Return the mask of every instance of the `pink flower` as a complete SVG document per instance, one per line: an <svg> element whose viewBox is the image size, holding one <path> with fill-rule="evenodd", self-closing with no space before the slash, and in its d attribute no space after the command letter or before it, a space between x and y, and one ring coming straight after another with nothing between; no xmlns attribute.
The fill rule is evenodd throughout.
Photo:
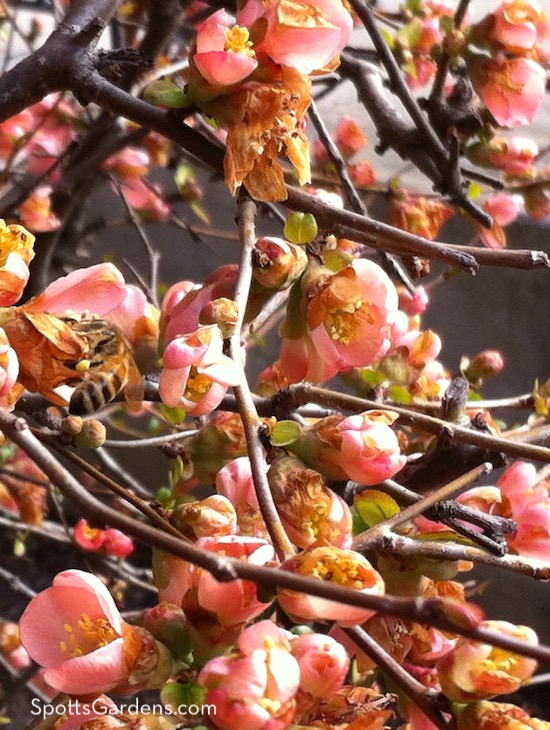
<svg viewBox="0 0 550 730"><path fill-rule="evenodd" d="M302 298L290 304L286 319L281 328L283 339L280 368L281 374L291 382L298 382L304 379L313 382L322 382L330 379L339 372L368 365L381 357L389 350L391 343L392 323L397 313L398 299L396 289L384 271L375 263L360 258L335 273L322 266L305 274L301 281Z"/></svg>
<svg viewBox="0 0 550 730"><path fill-rule="evenodd" d="M524 54L534 48L539 39L539 32L540 24L544 24L544 18L539 4L534 0L508 0L500 5L492 15L493 22L488 39L508 52L516 54Z"/></svg>
<svg viewBox="0 0 550 730"><path fill-rule="evenodd" d="M16 399L16 394L13 390L19 374L19 364L17 355L14 349L11 347L5 332L0 327L0 407L5 409L12 410Z"/></svg>
<svg viewBox="0 0 550 730"><path fill-rule="evenodd" d="M140 219L147 221L163 221L171 214L171 206L165 202L162 192L157 186L151 184L147 184L142 178L136 177L126 178L122 184L122 190L129 204L135 211Z"/></svg>
<svg viewBox="0 0 550 730"><path fill-rule="evenodd" d="M344 550L334 547L311 547L283 563L282 568L306 577L312 577L344 587L356 589L364 594L382 596L386 590L383 579L366 558L351 550ZM335 621L342 626L347 627L363 623L376 612L372 609L353 606L323 598L286 589L279 589L277 594L279 602L286 613L296 622L322 622Z"/></svg>
<svg viewBox="0 0 550 730"><path fill-rule="evenodd" d="M498 648L469 639L460 637L455 647L437 663L437 672L443 693L450 699L457 702L468 702L480 699L487 699L497 695L516 691L535 671L537 664L535 660ZM536 633L528 627L514 625L504 621L484 621L479 625L497 631L501 634L519 639L531 645L538 645L538 640Z"/></svg>
<svg viewBox="0 0 550 730"><path fill-rule="evenodd" d="M76 542L83 548L91 552L101 552L119 558L125 558L133 552L134 548L134 543L132 539L119 530L113 528L105 529L92 528L85 519L80 519L75 526L73 535Z"/></svg>
<svg viewBox="0 0 550 730"><path fill-rule="evenodd" d="M207 278L202 286L198 286L188 281L179 282L171 287L166 294L162 303L160 322L160 328L164 342L168 343L176 337L190 333L197 329L201 323L201 315L205 307L212 301L222 297L229 298L233 297L238 268L235 264L227 264L219 267Z"/></svg>
<svg viewBox="0 0 550 730"><path fill-rule="evenodd" d="M252 476L250 460L248 457L239 457L229 462L217 473L215 480L217 492L230 500L236 511L240 534L259 537L267 535L267 529L260 511Z"/></svg>
<svg viewBox="0 0 550 730"><path fill-rule="evenodd" d="M550 496L545 482L538 482L535 467L531 464L516 462L503 473L497 484L504 498L502 513L512 518L516 524L516 531L511 535L507 536L507 541L510 547L519 554L528 557L548 561L550 554Z"/></svg>
<svg viewBox="0 0 550 730"><path fill-rule="evenodd" d="M197 28L196 50L192 58L195 65L201 76L211 85L221 87L231 86L241 82L257 68L258 64L247 29L238 25L231 27L231 17L222 9L209 16Z"/></svg>
<svg viewBox="0 0 550 730"><path fill-rule="evenodd" d="M317 698L326 698L340 689L348 671L350 663L350 659L345 648L337 641L329 636L313 633L300 635L291 640L291 652L298 662L300 670L300 689Z"/></svg>
<svg viewBox="0 0 550 730"><path fill-rule="evenodd" d="M206 570L185 561L163 554L155 564L155 579L159 588L160 600L181 606L190 622L204 621L205 616L209 616L222 626L232 627L245 623L261 613L269 605L258 600L256 584L246 580L236 580L229 582L219 582ZM230 535L219 538L200 538L196 543L197 548L262 565L274 559L274 550L271 544L259 538Z"/></svg>
<svg viewBox="0 0 550 730"><path fill-rule="evenodd" d="M125 624L106 586L94 575L76 570L67 570L57 575L52 586L32 599L20 620L21 641L33 659L46 668L45 681L61 692L72 694L88 694L114 690L122 692L161 686L171 672L171 662L165 648L153 640L147 631Z"/></svg>
<svg viewBox="0 0 550 730"><path fill-rule="evenodd" d="M140 178L146 175L151 164L150 157L147 151L141 148L133 147L130 146L125 148L108 158L104 164L104 168L118 175L121 179L126 180L136 178Z"/></svg>
<svg viewBox="0 0 550 730"><path fill-rule="evenodd" d="M538 63L527 58L508 58L502 55L491 59L479 56L469 62L469 69L474 88L499 125L513 128L532 122L537 113L545 94L546 82L546 72Z"/></svg>
<svg viewBox="0 0 550 730"><path fill-rule="evenodd" d="M524 203L521 195L511 195L504 193L499 193L494 195L485 202L483 208L493 217L493 224L490 229L480 226L478 227L480 237L486 246L490 248L502 248L506 246L506 235L503 228L514 221L524 208Z"/></svg>
<svg viewBox="0 0 550 730"><path fill-rule="evenodd" d="M87 311L103 317L122 304L128 294L123 277L119 270L111 263L103 263L93 266L76 270L65 276L57 279L49 285L43 293L33 298L26 307L29 311L38 312L46 312L59 316L63 316L68 312L83 312Z"/></svg>
<svg viewBox="0 0 550 730"><path fill-rule="evenodd" d="M351 158L364 148L367 144L367 138L358 122L354 119L350 117L343 117L338 123L334 135L334 139L345 159Z"/></svg>
<svg viewBox="0 0 550 730"><path fill-rule="evenodd" d="M38 186L29 197L20 205L19 210L22 222L25 226L34 231L39 232L46 232L55 230L60 227L61 223L51 208L51 194L52 190L51 186Z"/></svg>
<svg viewBox="0 0 550 730"><path fill-rule="evenodd" d="M5 307L13 304L18 301L29 278L29 270L28 266L34 257L33 245L36 238L21 225L6 225L4 220L0 219L0 306Z"/></svg>
<svg viewBox="0 0 550 730"><path fill-rule="evenodd" d="M265 55L278 65L293 67L302 74L308 74L331 64L348 42L352 29L352 18L340 0L299 0L295 3L291 0L247 0L237 15L237 23L249 27L253 37L261 32L260 39L254 46L258 56Z"/></svg>
<svg viewBox="0 0 550 730"><path fill-rule="evenodd" d="M514 176L520 176L526 173L530 170L539 151L537 145L532 139L515 136L504 139L501 139L500 150L495 143L495 139L492 140L493 144L493 150L490 156L492 164L502 169L507 175Z"/></svg>
<svg viewBox="0 0 550 730"><path fill-rule="evenodd" d="M291 724L295 709L295 697L301 676L298 663L290 651L289 633L279 628L271 621L262 621L244 630L239 639L239 654L235 656L220 656L208 662L199 675L198 681L207 688L205 702L214 704L217 710L211 717L213 724L223 730L283 730Z"/></svg>
<svg viewBox="0 0 550 730"><path fill-rule="evenodd" d="M182 408L192 415L197 416L209 413L217 407L226 393L228 387L237 385L241 377L241 371L238 365L223 353L223 338L217 325L203 326L194 332L174 338L168 345L163 356L163 367L159 382L159 391L162 401L170 407Z"/></svg>
<svg viewBox="0 0 550 730"><path fill-rule="evenodd" d="M14 151L17 146L22 140L31 130L35 122L32 113L27 109L13 116L0 124L0 156L4 159L8 158Z"/></svg>
<svg viewBox="0 0 550 730"><path fill-rule="evenodd" d="M300 436L289 448L310 467L319 471L330 479L340 480L351 479L368 486L379 483L396 474L405 465L406 457L401 455L398 440L390 426L398 416L390 411L369 411L364 413L347 417L331 416L305 428Z"/></svg>

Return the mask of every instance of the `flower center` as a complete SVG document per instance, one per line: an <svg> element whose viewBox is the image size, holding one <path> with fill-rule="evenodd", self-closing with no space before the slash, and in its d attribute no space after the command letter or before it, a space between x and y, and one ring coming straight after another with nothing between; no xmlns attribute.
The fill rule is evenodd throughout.
<svg viewBox="0 0 550 730"><path fill-rule="evenodd" d="M357 299L337 309L329 310L326 315L325 324L331 339L344 345L348 345L352 342L356 341L361 335L361 326L365 321L372 325L376 319L369 310L369 305L360 299Z"/></svg>
<svg viewBox="0 0 550 730"><path fill-rule="evenodd" d="M254 57L255 53L253 49L253 45L249 38L249 29L236 25L226 31L224 50L234 53Z"/></svg>
<svg viewBox="0 0 550 730"><path fill-rule="evenodd" d="M338 585L345 587L357 589L362 589L373 584L373 577L369 571L351 555L347 555L344 551L332 549L333 554L326 553L318 558L311 573L312 576L325 581L329 581Z"/></svg>
<svg viewBox="0 0 550 730"><path fill-rule="evenodd" d="M191 369L187 382L184 398L185 398L194 402L199 402L209 390L212 384L212 380L207 376L198 373L197 369L193 366Z"/></svg>
<svg viewBox="0 0 550 730"><path fill-rule="evenodd" d="M6 226L3 220L0 219L0 266L4 266L10 253L32 248L31 247L34 239L22 226L14 225Z"/></svg>
<svg viewBox="0 0 550 730"><path fill-rule="evenodd" d="M65 623L63 627L67 633L67 639L60 642L61 650L65 653L69 653L70 658L86 655L110 643L120 636L106 619L102 617L93 619L87 614L82 614L75 630L72 625Z"/></svg>

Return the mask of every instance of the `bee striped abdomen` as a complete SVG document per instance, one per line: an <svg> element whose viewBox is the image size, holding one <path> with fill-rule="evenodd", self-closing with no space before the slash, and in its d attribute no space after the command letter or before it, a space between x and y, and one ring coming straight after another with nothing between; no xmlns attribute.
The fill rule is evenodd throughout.
<svg viewBox="0 0 550 730"><path fill-rule="evenodd" d="M71 397L69 405L69 414L83 416L96 412L112 401L122 389L125 384L125 380L121 378L119 374L115 372L104 373L98 372L90 376L76 387Z"/></svg>

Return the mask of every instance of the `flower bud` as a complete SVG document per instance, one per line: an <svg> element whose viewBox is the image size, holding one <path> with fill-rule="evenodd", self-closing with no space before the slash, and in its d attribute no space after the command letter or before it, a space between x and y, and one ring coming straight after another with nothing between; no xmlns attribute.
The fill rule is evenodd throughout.
<svg viewBox="0 0 550 730"><path fill-rule="evenodd" d="M208 302L201 311L199 319L201 324L217 324L222 334L223 339L227 339L231 337L235 331L238 319L238 309L236 303L232 300L225 297L221 297Z"/></svg>
<svg viewBox="0 0 550 730"><path fill-rule="evenodd" d="M93 449L100 448L106 440L106 429L103 423L96 419L91 418L83 421L81 432L75 435L73 440L74 444L77 448L89 448Z"/></svg>
<svg viewBox="0 0 550 730"><path fill-rule="evenodd" d="M461 364L461 369L463 374L473 386L477 387L483 384L483 380L500 374L506 365L501 351L488 349L476 354L472 359L464 358Z"/></svg>
<svg viewBox="0 0 550 730"><path fill-rule="evenodd" d="M170 518L171 523L184 535L195 538L208 537L217 537L237 533L237 517L235 509L232 504L226 497L219 495L211 495L203 500L178 505L174 510Z"/></svg>
<svg viewBox="0 0 550 730"><path fill-rule="evenodd" d="M253 270L256 281L267 289L281 290L287 288L300 276L307 266L307 255L302 247L277 238L264 237L257 240L255 250L254 248Z"/></svg>
<svg viewBox="0 0 550 730"><path fill-rule="evenodd" d="M314 240L318 234L318 226L315 218L311 213L293 212L288 217L285 223L284 230L284 234L288 241L294 244L305 244Z"/></svg>

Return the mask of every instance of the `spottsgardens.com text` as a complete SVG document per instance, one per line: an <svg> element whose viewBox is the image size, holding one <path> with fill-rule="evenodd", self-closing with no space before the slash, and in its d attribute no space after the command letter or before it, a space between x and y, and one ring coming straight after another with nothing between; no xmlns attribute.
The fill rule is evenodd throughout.
<svg viewBox="0 0 550 730"><path fill-rule="evenodd" d="M129 715L148 715L152 714L170 716L203 716L216 714L216 706L209 704L182 704L175 708L158 703L152 704L143 703L138 700L125 704L106 703L104 697L97 699L90 703L84 703L76 699L70 699L67 703L59 704L45 703L35 697L31 702L31 715L44 719L54 716L61 717L65 716L68 718L72 716L86 718L106 716Z"/></svg>

